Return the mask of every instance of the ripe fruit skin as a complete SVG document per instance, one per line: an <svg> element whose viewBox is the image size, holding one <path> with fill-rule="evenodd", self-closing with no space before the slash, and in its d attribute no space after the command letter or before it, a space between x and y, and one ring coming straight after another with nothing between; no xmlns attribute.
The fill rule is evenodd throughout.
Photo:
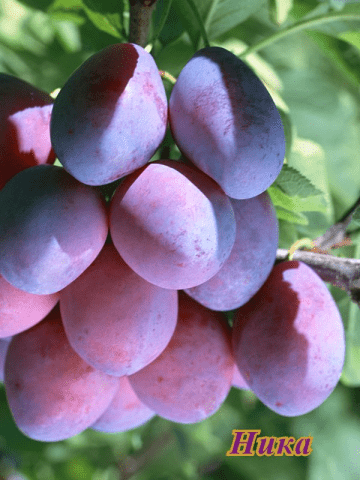
<svg viewBox="0 0 360 480"><path fill-rule="evenodd" d="M116 180L141 167L148 162L159 146L164 137L167 123L167 99L162 81L153 57L140 46L128 43L110 45L89 58L71 75L61 90L55 101L51 121L51 141L60 161L68 172L81 182L90 185L103 185Z"/></svg>
<svg viewBox="0 0 360 480"><path fill-rule="evenodd" d="M244 390L248 390L250 389L242 375L239 370L236 364L235 363L233 378L232 383L232 387L233 387Z"/></svg>
<svg viewBox="0 0 360 480"><path fill-rule="evenodd" d="M0 190L15 175L26 168L40 164L55 162L55 154L50 143L50 120L53 100L48 94L13 76L0 72Z"/></svg>
<svg viewBox="0 0 360 480"><path fill-rule="evenodd" d="M337 306L326 286L315 272L302 262L292 261L277 264L260 291L246 304L236 312L233 329L232 340L234 355L240 372L244 377L250 388L261 401L272 410L283 416L296 416L305 414L316 408L326 400L338 383L344 363L345 347L345 337L343 325Z"/></svg>
<svg viewBox="0 0 360 480"><path fill-rule="evenodd" d="M155 416L155 412L150 409L139 400L131 386L127 376L119 377L119 387L110 405L100 418L91 426L92 429L104 432L113 433L121 432L133 429L143 424Z"/></svg>
<svg viewBox="0 0 360 480"><path fill-rule="evenodd" d="M213 312L198 304L184 293L179 291L179 313L177 325L174 335L166 348L159 357L143 369L128 377L132 387L141 401L160 416L174 422L183 423L196 423L208 418L218 410L225 399L230 389L234 371L234 361L231 349L229 331L224 321L223 315L217 312Z"/></svg>
<svg viewBox="0 0 360 480"><path fill-rule="evenodd" d="M285 153L285 137L280 115L270 95L260 80L247 65L226 49L219 47L207 47L198 51L183 68L173 88L169 102L169 120L172 133L176 143L183 154L199 168L215 180L231 198L242 199L254 197L266 190L275 180L281 170Z"/></svg>
<svg viewBox="0 0 360 480"><path fill-rule="evenodd" d="M115 395L118 385L118 379L95 369L82 360L72 349L66 337L60 318L59 307L56 308L41 322L30 329L15 336L9 346L5 363L5 389L9 406L18 428L26 435L33 439L48 442L59 441L73 436L83 431L95 422L107 408Z"/></svg>
<svg viewBox="0 0 360 480"><path fill-rule="evenodd" d="M0 338L7 337L17 334L31 327L40 321L54 308L60 297L59 293L55 293L50 295L35 295L20 290L9 283L0 275Z"/></svg>
<svg viewBox="0 0 360 480"><path fill-rule="evenodd" d="M95 261L73 282L60 292L60 308L64 326L67 336L73 349L90 365L111 375L120 376L132 374L150 363L163 351L173 335L177 323L178 303L177 292L160 288L146 281L130 269L120 256L112 244L105 244Z"/></svg>
<svg viewBox="0 0 360 480"><path fill-rule="evenodd" d="M9 345L12 338L13 337L8 337L6 338L1 338L0 341L0 382L4 382L5 370L5 360L8 348Z"/></svg>
<svg viewBox="0 0 360 480"><path fill-rule="evenodd" d="M171 160L164 160L151 163L129 176L118 188L112 200L110 208L110 231L114 245L127 264L139 275L148 281L163 288L174 289L183 289L202 283L217 273L229 255L234 244L236 227L233 210L229 199L213 180L198 170Z"/></svg>
<svg viewBox="0 0 360 480"><path fill-rule="evenodd" d="M0 274L12 285L27 292L41 295L55 293L65 287L81 274L94 260L105 243L108 230L108 221L104 202L96 190L77 181L62 168L50 165L40 165L23 170L7 183L0 193Z"/></svg>
<svg viewBox="0 0 360 480"><path fill-rule="evenodd" d="M279 237L278 221L276 215L275 209L267 192L264 192L258 196L250 199L240 200L230 199L234 211L236 223L236 239L230 255L216 275L206 282L190 289L186 289L186 293L203 305L210 309L220 311L233 310L245 304L261 287L270 273L275 261Z"/></svg>

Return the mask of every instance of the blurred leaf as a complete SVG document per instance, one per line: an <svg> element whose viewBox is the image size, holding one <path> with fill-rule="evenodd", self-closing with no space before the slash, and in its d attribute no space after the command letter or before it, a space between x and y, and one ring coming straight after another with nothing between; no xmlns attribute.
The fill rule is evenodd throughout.
<svg viewBox="0 0 360 480"><path fill-rule="evenodd" d="M360 206L358 206L354 212L352 216L352 218L351 222L349 226L350 227L353 222L355 226L360 226Z"/></svg>
<svg viewBox="0 0 360 480"><path fill-rule="evenodd" d="M360 32L356 31L350 32L346 31L348 32L344 32L339 35L340 38L355 46L359 51L360 49Z"/></svg>
<svg viewBox="0 0 360 480"><path fill-rule="evenodd" d="M323 15L318 15L318 11L314 11L302 18L301 23L307 24L306 28L319 30L330 35L337 36L344 32L360 30L360 4L345 4L341 10L331 11Z"/></svg>
<svg viewBox="0 0 360 480"><path fill-rule="evenodd" d="M360 386L360 308L348 298L347 300L350 304L349 309L349 314L346 326L346 350L345 363L341 378L343 384L351 387ZM360 259L360 237L359 237L353 239L355 246L354 258ZM360 218L359 211L359 207L354 214L355 220Z"/></svg>
<svg viewBox="0 0 360 480"><path fill-rule="evenodd" d="M156 25L160 25L161 17L164 13L165 8L164 3L170 5L170 9L167 16L166 21L160 33L159 38L163 45L166 45L174 41L180 37L184 31L183 25L176 11L173 7L172 0L169 2L166 0L158 0L153 17L156 30Z"/></svg>
<svg viewBox="0 0 360 480"><path fill-rule="evenodd" d="M282 248L289 249L292 244L299 239L299 236L295 224L290 224L286 221L279 219L279 248Z"/></svg>
<svg viewBox="0 0 360 480"><path fill-rule="evenodd" d="M270 0L270 15L272 20L275 24L280 25L286 21L289 13L293 7L294 1L292 0Z"/></svg>
<svg viewBox="0 0 360 480"><path fill-rule="evenodd" d="M53 0L20 0L21 3L30 7L34 9L41 10L46 12L50 5L52 4Z"/></svg>
<svg viewBox="0 0 360 480"><path fill-rule="evenodd" d="M360 420L350 409L350 402L356 391L352 394L346 396L346 389L339 384L334 391L326 401L316 409L307 414L294 419L295 435L301 435L305 432L313 437L312 447L313 451L308 458L308 463L306 480L353 480L360 477Z"/></svg>
<svg viewBox="0 0 360 480"><path fill-rule="evenodd" d="M348 85L354 92L354 94L358 94L358 87L360 80L360 68L359 64L360 60L360 51L345 41L340 41L340 40L325 34L318 32L312 31L307 34L323 52L323 53L339 72L339 80L341 79L343 84Z"/></svg>
<svg viewBox="0 0 360 480"><path fill-rule="evenodd" d="M82 46L80 33L78 29L76 24L71 21L66 20L60 21L55 21L54 19L53 25L58 39L61 43L66 51L71 53L80 51Z"/></svg>
<svg viewBox="0 0 360 480"><path fill-rule="evenodd" d="M83 5L81 0L54 0L48 10L48 13L55 18L62 20L70 20L75 22L78 24L82 24L84 21Z"/></svg>
<svg viewBox="0 0 360 480"><path fill-rule="evenodd" d="M284 129L285 139L286 144L285 155L286 160L290 157L292 149L293 149L293 145L295 134L295 126L294 126L289 113L278 106L277 106L279 111Z"/></svg>
<svg viewBox="0 0 360 480"><path fill-rule="evenodd" d="M198 0L196 4L207 33L210 40L215 39L243 21L256 12L266 3L266 0ZM173 0L173 4L174 10L192 39L193 44L197 45L200 37L198 21L195 17L193 12L185 0Z"/></svg>
<svg viewBox="0 0 360 480"><path fill-rule="evenodd" d="M192 56L194 52L193 48L190 42L186 36L182 34L182 36L162 49L156 59L156 62L159 69L167 71L176 77L177 77L184 66L189 60Z"/></svg>
<svg viewBox="0 0 360 480"><path fill-rule="evenodd" d="M122 18L123 20L124 7L123 0L120 0L114 4L113 0L82 0L83 7L90 20L92 21L97 28L117 38L122 38L123 27Z"/></svg>
<svg viewBox="0 0 360 480"><path fill-rule="evenodd" d="M148 43L153 44L163 30L166 24L171 10L172 0L158 0L156 3L155 9L152 15L152 34L150 39ZM164 44L169 43L164 41L164 37L162 37L162 43ZM182 27L180 23L180 29L179 36L182 32ZM172 19L174 18L170 18L170 23ZM176 37L170 37L175 39ZM177 25L175 23L173 26Z"/></svg>

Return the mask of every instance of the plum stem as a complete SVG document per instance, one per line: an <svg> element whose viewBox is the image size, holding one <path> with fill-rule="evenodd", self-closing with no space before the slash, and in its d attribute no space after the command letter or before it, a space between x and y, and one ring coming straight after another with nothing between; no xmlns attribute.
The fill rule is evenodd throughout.
<svg viewBox="0 0 360 480"><path fill-rule="evenodd" d="M161 77L167 80L173 85L176 83L176 78L169 73L169 72L161 70L159 70L159 73Z"/></svg>
<svg viewBox="0 0 360 480"><path fill-rule="evenodd" d="M146 46L150 27L151 19L152 14L157 0L130 0L130 14L129 37L129 43L133 43L139 45L144 48Z"/></svg>

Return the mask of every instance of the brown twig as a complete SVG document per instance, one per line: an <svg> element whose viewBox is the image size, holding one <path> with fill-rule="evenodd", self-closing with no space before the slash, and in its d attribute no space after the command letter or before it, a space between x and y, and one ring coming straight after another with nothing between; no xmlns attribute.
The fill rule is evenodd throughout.
<svg viewBox="0 0 360 480"><path fill-rule="evenodd" d="M146 46L149 32L151 17L157 0L130 0L130 15L129 38L129 42L145 47Z"/></svg>
<svg viewBox="0 0 360 480"><path fill-rule="evenodd" d="M301 250L296 250L293 254L292 259L303 262L310 266L323 280L347 292L353 302L360 306L360 259L343 258L332 256L329 250L351 244L347 229L351 221L353 215L356 209L360 204L360 197L356 201L337 223L333 225L321 236L316 238L313 242L316 246L311 251ZM289 260L289 251L284 249L277 249L276 263Z"/></svg>

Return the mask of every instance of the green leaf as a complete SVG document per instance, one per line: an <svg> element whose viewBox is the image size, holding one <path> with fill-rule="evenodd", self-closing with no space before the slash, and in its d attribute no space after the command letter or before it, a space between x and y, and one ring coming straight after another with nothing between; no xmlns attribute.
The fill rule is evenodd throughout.
<svg viewBox="0 0 360 480"><path fill-rule="evenodd" d="M280 206L293 212L312 212L310 211L326 213L327 209L327 206L323 196L310 196L306 198L302 198L298 196L290 196L286 194L276 186L272 185L268 190L274 204L275 205Z"/></svg>
<svg viewBox="0 0 360 480"><path fill-rule="evenodd" d="M151 23L152 33L151 38L148 43L153 44L160 35L168 19L171 8L172 0L158 0L156 4L155 10L152 16L152 25ZM180 35L182 32L182 28L181 26Z"/></svg>
<svg viewBox="0 0 360 480"><path fill-rule="evenodd" d="M112 0L82 0L83 8L88 17L97 28L115 37L120 39L124 37L123 25L122 21L123 17L124 5L121 0L115 4Z"/></svg>
<svg viewBox="0 0 360 480"><path fill-rule="evenodd" d="M258 11L266 2L266 0L197 0L196 4L199 14L208 36L209 40L213 40L217 38L245 20ZM199 22L188 2L184 0L173 0L173 6L174 10L188 33L196 49L200 38L199 26Z"/></svg>
<svg viewBox="0 0 360 480"><path fill-rule="evenodd" d="M284 209L280 207L276 207L276 214L278 219L286 221L292 224L304 225L308 225L309 222L306 216L301 213L297 213ZM269 193L272 200L274 200L272 196L269 191Z"/></svg>
<svg viewBox="0 0 360 480"><path fill-rule="evenodd" d="M342 40L336 38L317 31L309 31L308 35L322 51L329 61L333 64L342 77L338 76L340 82L348 84L353 90L355 94L357 93L360 80L360 70L359 66L360 58L360 50L344 39ZM344 33L340 38L347 37Z"/></svg>
<svg viewBox="0 0 360 480"><path fill-rule="evenodd" d="M81 39L79 30L77 26L72 21L66 20L62 21L54 21L53 23L54 29L60 42L61 42L65 50L71 53L81 51Z"/></svg>
<svg viewBox="0 0 360 480"><path fill-rule="evenodd" d="M358 32L345 32L340 34L339 37L340 38L345 41L351 44L357 48L359 51L360 49L360 32L356 31Z"/></svg>
<svg viewBox="0 0 360 480"><path fill-rule="evenodd" d="M347 5L341 12L333 12L318 14L319 13L317 9L312 11L307 15L301 18L301 20L293 23L282 28L250 47L242 56L246 57L248 55L269 46L274 43L288 36L302 31L313 30L318 30L336 36L345 31L358 30L360 27L360 5ZM325 6L321 5L318 7L321 8Z"/></svg>
<svg viewBox="0 0 360 480"><path fill-rule="evenodd" d="M290 196L297 196L301 198L306 198L310 196L314 196L319 195L324 193L314 186L309 179L308 179L297 170L293 167L286 164L284 164L282 169L279 175L276 180L276 186L280 188L283 192Z"/></svg>
<svg viewBox="0 0 360 480"><path fill-rule="evenodd" d="M184 28L179 16L177 15L176 11L173 7L172 0L168 3L167 0L158 0L155 11L153 17L154 25L154 29L156 32L157 25L161 22L160 18L166 8L162 4L171 4L171 6L167 16L166 21L159 35L159 39L163 45L167 45L173 42L179 38L184 32Z"/></svg>
<svg viewBox="0 0 360 480"><path fill-rule="evenodd" d="M347 4L340 10L331 11L324 15L319 16L312 13L306 16L305 20L315 20L314 25L310 25L309 28L321 31L330 35L337 36L343 32L356 31L360 28L360 5L351 4Z"/></svg>
<svg viewBox="0 0 360 480"><path fill-rule="evenodd" d="M266 0L202 0L199 9L201 14L205 21L205 27L208 33L210 39L215 39L237 25L243 22L252 15L257 12L266 4Z"/></svg>
<svg viewBox="0 0 360 480"><path fill-rule="evenodd" d="M86 20L83 10L83 5L81 0L55 0L49 8L48 12L51 16L53 18L57 20L68 20L76 23L79 25L83 24Z"/></svg>

